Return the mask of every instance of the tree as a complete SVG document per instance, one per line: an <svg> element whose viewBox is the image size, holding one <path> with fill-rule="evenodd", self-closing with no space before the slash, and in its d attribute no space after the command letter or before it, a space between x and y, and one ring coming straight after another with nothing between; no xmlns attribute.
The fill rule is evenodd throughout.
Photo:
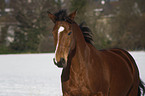
<svg viewBox="0 0 145 96"><path fill-rule="evenodd" d="M126 30L125 34L123 36L124 41L128 41L123 43L123 44L125 48L133 50L144 50L145 46L145 37L144 39L145 35L145 26L144 28L145 24L145 16L140 16L142 17L138 17L136 21L136 19L131 22L128 24L128 28Z"/></svg>
<svg viewBox="0 0 145 96"><path fill-rule="evenodd" d="M142 25L143 27L143 22L139 19L142 17L140 13L140 9L139 9L138 5L135 0L122 0L118 2L120 2L120 4L119 9L117 13L116 12L116 16L112 19L112 38L113 42L112 46L126 49L130 49L132 50L137 48L137 49L143 48L143 46L139 46L137 47L138 44L140 45L142 45L140 41L143 41L141 40L142 38L139 39L138 36L138 34L142 34L141 30L140 32L139 29ZM136 25L139 24L140 26ZM138 38L138 40L136 39ZM137 41L138 43L137 45Z"/></svg>
<svg viewBox="0 0 145 96"><path fill-rule="evenodd" d="M55 1L53 0L31 0L31 2L24 1L18 0L17 0L10 5L13 6L14 10L14 17L18 23L17 28L15 30L15 34L14 41L11 45L11 48L15 50L22 51L27 51L34 52L39 51L42 39L47 38L45 37L49 38L47 37L52 34L49 33L51 32L50 29L52 26L52 25L47 15L47 11L50 10L54 10Z"/></svg>
<svg viewBox="0 0 145 96"><path fill-rule="evenodd" d="M1 15L3 15L5 7L5 3L4 0L1 0L0 3L0 24L2 23L3 20L2 19ZM5 39L5 33L6 35L5 30L5 28L2 28L0 31L0 45L2 45ZM0 25L1 26L3 25Z"/></svg>
<svg viewBox="0 0 145 96"><path fill-rule="evenodd" d="M143 0L136 0L136 1L141 12L141 13L145 13L145 1Z"/></svg>
<svg viewBox="0 0 145 96"><path fill-rule="evenodd" d="M4 14L5 6L6 8L5 0L0 0L0 11L1 13L0 14Z"/></svg>

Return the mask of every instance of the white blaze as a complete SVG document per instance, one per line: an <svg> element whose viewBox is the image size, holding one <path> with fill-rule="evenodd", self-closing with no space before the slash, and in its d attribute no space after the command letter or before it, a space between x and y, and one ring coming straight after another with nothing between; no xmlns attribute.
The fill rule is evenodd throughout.
<svg viewBox="0 0 145 96"><path fill-rule="evenodd" d="M60 33L64 31L65 28L62 26L60 26L58 30L58 34L57 43L55 51L55 62L57 62L56 59L56 54L58 49L59 43L59 39Z"/></svg>
<svg viewBox="0 0 145 96"><path fill-rule="evenodd" d="M63 31L64 31L64 27L62 26L60 26L58 30L58 34Z"/></svg>

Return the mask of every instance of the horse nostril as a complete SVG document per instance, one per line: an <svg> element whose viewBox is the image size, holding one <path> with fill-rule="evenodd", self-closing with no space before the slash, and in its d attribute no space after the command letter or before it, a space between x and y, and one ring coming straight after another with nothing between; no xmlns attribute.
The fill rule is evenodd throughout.
<svg viewBox="0 0 145 96"><path fill-rule="evenodd" d="M65 59L63 58L61 58L60 61L62 64L65 64Z"/></svg>

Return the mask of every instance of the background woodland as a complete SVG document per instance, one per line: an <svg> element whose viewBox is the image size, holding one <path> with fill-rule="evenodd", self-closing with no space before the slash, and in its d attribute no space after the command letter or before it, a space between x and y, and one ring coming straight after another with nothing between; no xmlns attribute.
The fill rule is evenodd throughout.
<svg viewBox="0 0 145 96"><path fill-rule="evenodd" d="M54 52L55 47L54 46L52 33L51 33L54 25L52 21L48 17L47 11L54 13L62 9L67 9L68 14L72 12L77 9L78 9L77 15L75 21L79 24L85 21L85 26L88 26L92 30L94 42L94 46L98 49L115 48L122 48L128 50L145 50L145 0L89 0L0 0L0 54L15 53L27 53L50 52Z"/></svg>

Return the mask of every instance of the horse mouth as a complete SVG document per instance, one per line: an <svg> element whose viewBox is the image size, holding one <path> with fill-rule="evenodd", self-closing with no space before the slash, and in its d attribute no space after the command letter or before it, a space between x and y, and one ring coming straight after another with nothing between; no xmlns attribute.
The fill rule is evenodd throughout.
<svg viewBox="0 0 145 96"><path fill-rule="evenodd" d="M60 68L65 68L67 64L66 63L65 59L63 58L61 58L59 62L56 62L55 58L53 58L53 61L56 66Z"/></svg>

